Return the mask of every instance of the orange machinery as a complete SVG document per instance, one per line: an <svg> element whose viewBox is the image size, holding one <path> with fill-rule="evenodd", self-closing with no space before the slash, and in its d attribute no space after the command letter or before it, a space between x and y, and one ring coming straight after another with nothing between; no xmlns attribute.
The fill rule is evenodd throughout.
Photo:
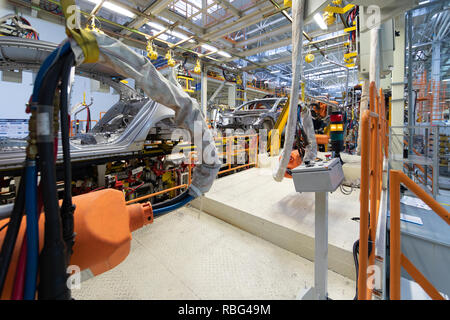
<svg viewBox="0 0 450 320"><path fill-rule="evenodd" d="M70 263L79 267L81 271L88 269L95 275L108 271L122 262L129 255L132 232L148 224L153 222L153 211L150 203L127 205L122 192L114 189L105 189L100 191L92 192L74 197L73 201L76 206L74 223L74 230L76 234L75 243ZM1 299L10 299L17 265L22 244L26 230L26 219L24 218L21 225L11 261ZM45 215L41 213L39 222L40 236L40 251L43 247ZM6 233L6 229L0 232L0 246L1 246Z"/></svg>

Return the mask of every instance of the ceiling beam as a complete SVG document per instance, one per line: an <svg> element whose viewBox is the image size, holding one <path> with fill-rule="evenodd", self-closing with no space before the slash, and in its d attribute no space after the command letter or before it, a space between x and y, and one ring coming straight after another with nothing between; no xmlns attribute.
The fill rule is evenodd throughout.
<svg viewBox="0 0 450 320"><path fill-rule="evenodd" d="M269 5L264 7L255 9L255 11L247 14L242 17L223 26L219 26L213 29L209 28L203 36L204 39L209 40L214 40L222 37L227 35L231 33L242 29L253 24L255 24L265 19L263 16L265 14L272 10L273 6L269 4Z"/></svg>
<svg viewBox="0 0 450 320"><path fill-rule="evenodd" d="M103 5L106 0L102 0L96 4L92 10L90 14L90 17L97 15L99 10L101 9Z"/></svg>
<svg viewBox="0 0 450 320"><path fill-rule="evenodd" d="M289 54L289 56L282 57L277 59L270 60L262 62L259 62L259 66L250 66L240 69L243 71L250 71L262 68L268 67L268 66L280 64L285 63L292 62L292 58Z"/></svg>
<svg viewBox="0 0 450 320"><path fill-rule="evenodd" d="M240 47L242 48L248 45L258 41L267 39L268 38L286 33L291 32L292 30L292 26L293 25L290 24L286 25L268 32L263 33L257 36L255 36L246 40L240 41L236 44L236 47Z"/></svg>
<svg viewBox="0 0 450 320"><path fill-rule="evenodd" d="M157 15L167 8L167 6L173 1L171 0L161 0L157 1L149 7L149 14L156 15Z"/></svg>
<svg viewBox="0 0 450 320"><path fill-rule="evenodd" d="M233 15L238 17L242 17L242 12L233 5L227 0L215 0L215 2L219 4L224 8L228 9Z"/></svg>
<svg viewBox="0 0 450 320"><path fill-rule="evenodd" d="M277 59L269 60L267 61L257 62L258 65L254 65L246 67L241 69L243 71L250 71L262 68L266 68L266 67L279 64L292 62L292 58L289 54L289 56L282 57ZM330 45L324 48L320 48L324 51L330 51L338 49L340 49L343 45L342 41L341 43L338 43ZM310 53L314 54L319 52L318 50L314 50L310 52ZM305 47L309 46L309 42L308 44L304 45L304 47Z"/></svg>
<svg viewBox="0 0 450 320"><path fill-rule="evenodd" d="M244 56L246 57L255 55L259 53L278 48L287 46L293 43L291 38L287 38L280 41L268 43L268 44L251 49L240 52L239 51L239 55ZM233 60L235 59L231 58L229 59Z"/></svg>
<svg viewBox="0 0 450 320"><path fill-rule="evenodd" d="M247 14L242 17L231 22L226 25L220 25L214 29L210 28L207 31L203 36L203 39L210 40L214 40L220 38L229 34L235 32L266 19L268 19L264 16L268 13L273 11L274 6L269 2L260 2L265 3L269 5L257 8L252 12ZM307 23L313 19L314 14L322 10L332 1L330 0L307 0L306 10L304 14L305 23Z"/></svg>
<svg viewBox="0 0 450 320"><path fill-rule="evenodd" d="M171 2L166 0L162 1L158 1L154 4L146 9L142 12L133 7L122 2L118 0L108 0L108 1L132 12L137 16L133 21L131 21L128 27L136 29L140 28L145 24L150 21L156 22L166 27L171 27L167 22L157 17L160 16L166 18L174 22L179 22L179 25L185 26L195 34L201 34L204 32L202 28L194 24L190 21L176 14L167 10L167 5ZM120 33L126 35L132 34L127 30L124 30ZM180 28L173 29L182 32L187 32ZM162 11L160 11L162 3L165 3L165 6ZM191 36L188 33L187 36Z"/></svg>
<svg viewBox="0 0 450 320"><path fill-rule="evenodd" d="M180 24L188 28L189 30L197 35L201 36L205 32L204 28L196 24L190 20L168 9L161 11L158 15L174 22L178 21Z"/></svg>
<svg viewBox="0 0 450 320"><path fill-rule="evenodd" d="M248 50L240 52L236 52L237 55L248 57L265 51L282 47L287 46L292 43L292 38L290 37L280 41L274 42ZM344 33L343 34L336 36L330 37L323 39L315 41L308 42L304 44L305 49L309 46L316 45L319 43L331 41L339 39L348 35ZM235 59L231 58L226 60L228 61L232 61ZM268 38L267 34L265 38Z"/></svg>

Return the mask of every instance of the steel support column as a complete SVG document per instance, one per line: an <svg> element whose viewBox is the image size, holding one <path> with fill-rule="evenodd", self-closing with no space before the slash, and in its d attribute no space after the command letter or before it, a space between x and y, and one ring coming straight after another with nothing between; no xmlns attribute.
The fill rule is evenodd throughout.
<svg viewBox="0 0 450 320"><path fill-rule="evenodd" d="M404 98L405 80L405 21L405 17L403 14L395 18L395 30L397 34L395 38L395 49L393 55L393 60L392 81L391 85L392 91L392 100L390 113L391 121L391 126L398 127L404 126L404 116L405 102ZM393 135L395 138L391 145L392 149L391 151L394 155L394 157L402 157L404 148L403 139L403 129L393 129ZM402 164L394 161L393 165L398 167L393 167L394 170L402 170Z"/></svg>

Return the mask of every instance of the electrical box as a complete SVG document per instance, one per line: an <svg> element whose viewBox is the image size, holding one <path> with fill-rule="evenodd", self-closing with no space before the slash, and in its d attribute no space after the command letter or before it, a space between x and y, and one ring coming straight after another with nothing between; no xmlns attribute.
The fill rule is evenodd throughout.
<svg viewBox="0 0 450 320"><path fill-rule="evenodd" d="M394 32L395 32L393 19L390 19L379 25L379 36L380 58L380 78L383 78L390 74L393 67L393 54L395 47L394 42L395 44ZM360 27L360 31L358 36L359 40L358 48L359 66L359 70L362 75L368 76L370 68L370 59L371 35L370 37L371 29L361 27L369 25L374 18L366 13L365 12L364 8L360 9L360 19L359 23Z"/></svg>
<svg viewBox="0 0 450 320"><path fill-rule="evenodd" d="M109 85L99 81L92 79L90 81L91 87L91 91L93 92L110 93L110 87Z"/></svg>
<svg viewBox="0 0 450 320"><path fill-rule="evenodd" d="M22 83L22 71L18 70L13 70L7 71L9 70L3 70L1 80L6 82L21 83Z"/></svg>
<svg viewBox="0 0 450 320"><path fill-rule="evenodd" d="M303 164L291 170L295 188L297 192L334 192L344 179L344 175L341 163L339 158L335 158L327 162L316 162L308 164L303 163Z"/></svg>

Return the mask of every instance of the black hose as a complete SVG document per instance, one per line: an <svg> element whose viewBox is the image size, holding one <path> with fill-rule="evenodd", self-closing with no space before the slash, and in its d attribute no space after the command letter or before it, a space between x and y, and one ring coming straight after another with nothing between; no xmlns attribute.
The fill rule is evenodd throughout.
<svg viewBox="0 0 450 320"><path fill-rule="evenodd" d="M63 240L61 218L60 214L56 184L56 175L54 157L54 137L55 137L53 125L54 113L54 97L63 67L68 59L68 54L59 58L53 66L48 71L42 82L38 96L37 113L37 117L39 129L37 133L37 142L41 175L41 182L45 189L42 193L42 200L44 205L45 217L45 224L44 245L40 257L40 268L38 296L39 299L70 299L70 290L67 286L66 259L66 246Z"/></svg>
<svg viewBox="0 0 450 320"><path fill-rule="evenodd" d="M75 208L72 202L72 179L71 162L70 149L69 134L68 93L70 74L74 61L74 55L71 50L62 69L61 80L60 113L61 123L61 135L63 155L64 181L64 194L61 209L61 214L63 233L63 238L66 244L67 253L66 262L69 264L75 237L74 230L74 220L73 215Z"/></svg>
<svg viewBox="0 0 450 320"><path fill-rule="evenodd" d="M185 191L179 195L171 199L152 205L152 208L153 210L172 205L179 202L185 198L189 195L189 191L187 190Z"/></svg>
<svg viewBox="0 0 450 320"><path fill-rule="evenodd" d="M355 296L353 300L358 300L358 286L359 268L359 262L358 258L359 252L359 238L353 245L353 256L355 265L356 273L356 289Z"/></svg>
<svg viewBox="0 0 450 320"><path fill-rule="evenodd" d="M25 179L23 178L20 182L16 196L16 199L14 203L13 211L12 211L0 253L0 297L5 283L5 282L14 249L16 243L17 237L22 221L25 203ZM25 166L22 170L21 176L25 177Z"/></svg>
<svg viewBox="0 0 450 320"><path fill-rule="evenodd" d="M360 241L359 239L354 243L353 248L353 256L355 265L356 273L356 291L355 296L353 300L358 300L358 287L359 267L359 245ZM368 257L370 257L372 250L372 242L369 234L368 249Z"/></svg>

